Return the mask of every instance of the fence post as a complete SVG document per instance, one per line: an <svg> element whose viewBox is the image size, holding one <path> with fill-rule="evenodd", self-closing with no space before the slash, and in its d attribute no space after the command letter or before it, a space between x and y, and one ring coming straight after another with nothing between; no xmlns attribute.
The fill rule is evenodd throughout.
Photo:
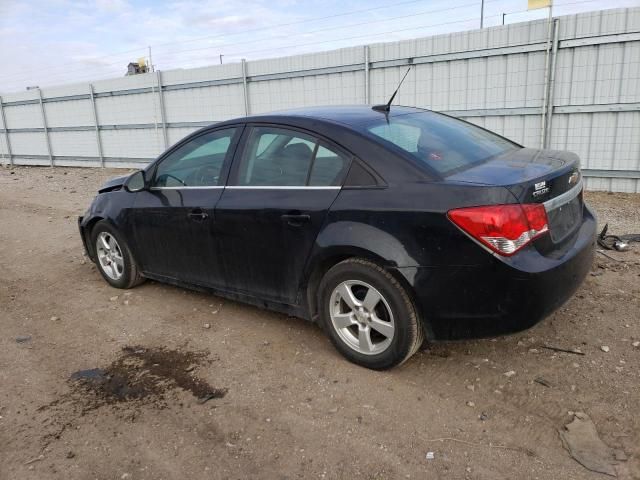
<svg viewBox="0 0 640 480"><path fill-rule="evenodd" d="M164 147L165 151L168 147L167 125L166 122L164 104L162 88L161 71L157 69L156 73L158 90L159 100L159 106L161 118L163 134Z"/></svg>
<svg viewBox="0 0 640 480"><path fill-rule="evenodd" d="M552 62L551 63L550 76L548 89L546 113L546 125L544 135L544 139L543 148L549 148L552 130L552 120L554 105L553 106L554 98L554 93L555 79L559 37L558 39L559 19L554 19L553 34Z"/></svg>
<svg viewBox="0 0 640 480"><path fill-rule="evenodd" d="M95 129L97 149L100 160L100 166L104 168L104 157L102 147L101 139L99 130L99 126L95 101L94 89L92 84L89 84L90 96L91 103L94 123Z"/></svg>
<svg viewBox="0 0 640 480"><path fill-rule="evenodd" d="M546 119L549 89L549 83L551 70L550 66L551 58L551 52L553 37L552 7L549 7L548 25L547 34L547 39L544 76L542 110L540 128L540 148L544 148L546 133L546 126L547 124Z"/></svg>
<svg viewBox="0 0 640 480"><path fill-rule="evenodd" d="M13 160L8 129L8 125L7 124L2 101L2 97L0 95L0 117L2 120L7 148L7 151L9 159L9 164L13 167Z"/></svg>
<svg viewBox="0 0 640 480"><path fill-rule="evenodd" d="M370 66L369 57L369 46L365 44L364 49L364 64L365 86L365 104L370 104L370 97L369 74L369 70Z"/></svg>
<svg viewBox="0 0 640 480"><path fill-rule="evenodd" d="M246 60L241 58L241 63L243 83L244 104L245 112L245 116L249 116L249 99L248 94L247 75Z"/></svg>
<svg viewBox="0 0 640 480"><path fill-rule="evenodd" d="M51 144L47 124L45 110L43 103L42 93L40 88L37 88L39 100L45 137L46 140L50 165L52 167L54 166L54 162L52 152Z"/></svg>

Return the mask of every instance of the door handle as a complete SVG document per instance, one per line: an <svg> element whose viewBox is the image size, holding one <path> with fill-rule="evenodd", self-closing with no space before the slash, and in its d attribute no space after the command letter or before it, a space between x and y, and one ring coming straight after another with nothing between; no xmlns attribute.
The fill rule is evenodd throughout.
<svg viewBox="0 0 640 480"><path fill-rule="evenodd" d="M205 219L208 218L208 214L200 209L195 209L190 212L187 215L190 219L195 220L200 220L200 221Z"/></svg>
<svg viewBox="0 0 640 480"><path fill-rule="evenodd" d="M296 227L301 226L309 221L310 221L310 215L306 214L283 214L280 218L288 224L288 225Z"/></svg>

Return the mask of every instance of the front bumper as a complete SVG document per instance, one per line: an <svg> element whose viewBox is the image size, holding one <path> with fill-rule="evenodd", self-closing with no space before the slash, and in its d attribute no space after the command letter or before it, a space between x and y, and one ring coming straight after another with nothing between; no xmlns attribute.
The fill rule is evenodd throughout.
<svg viewBox="0 0 640 480"><path fill-rule="evenodd" d="M425 327L427 338L434 340L448 340L485 337L513 333L532 327L566 302L579 287L591 268L593 256L596 231L596 221L592 213L585 207L583 221L572 246L559 258L552 258L541 255L532 245L510 259L504 260L495 258L488 266L466 266L398 268L399 272L413 288L414 298Z"/></svg>

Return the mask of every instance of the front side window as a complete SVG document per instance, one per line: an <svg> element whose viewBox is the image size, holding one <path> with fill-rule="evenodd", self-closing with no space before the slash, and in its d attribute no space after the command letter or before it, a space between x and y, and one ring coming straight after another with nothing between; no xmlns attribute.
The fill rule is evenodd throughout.
<svg viewBox="0 0 640 480"><path fill-rule="evenodd" d="M254 127L248 137L239 168L237 185L244 186L339 186L344 176L348 163L348 158L318 143L316 138L299 132L277 127Z"/></svg>
<svg viewBox="0 0 640 480"><path fill-rule="evenodd" d="M203 187L220 185L221 180L220 176L225 159L233 142L237 128L231 128L207 133L193 139L165 157L158 166L153 183L153 187Z"/></svg>
<svg viewBox="0 0 640 480"><path fill-rule="evenodd" d="M520 148L517 144L474 125L434 112L421 112L382 118L366 125L366 132L377 139L399 148L408 153L418 161L432 168L444 176L460 171L486 161L493 157L514 149Z"/></svg>

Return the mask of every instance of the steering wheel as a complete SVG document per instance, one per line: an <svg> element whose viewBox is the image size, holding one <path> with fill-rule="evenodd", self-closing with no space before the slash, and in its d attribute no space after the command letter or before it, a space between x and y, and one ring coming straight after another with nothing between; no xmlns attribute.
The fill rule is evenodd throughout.
<svg viewBox="0 0 640 480"><path fill-rule="evenodd" d="M187 184L181 179L169 173L165 173L159 178L162 178L164 180L164 184L166 187L166 179L171 178L182 184L183 186L187 186Z"/></svg>
<svg viewBox="0 0 640 480"><path fill-rule="evenodd" d="M194 185L203 186L216 186L218 182L219 176L219 171L216 167L209 165L205 165L196 171L194 180Z"/></svg>

